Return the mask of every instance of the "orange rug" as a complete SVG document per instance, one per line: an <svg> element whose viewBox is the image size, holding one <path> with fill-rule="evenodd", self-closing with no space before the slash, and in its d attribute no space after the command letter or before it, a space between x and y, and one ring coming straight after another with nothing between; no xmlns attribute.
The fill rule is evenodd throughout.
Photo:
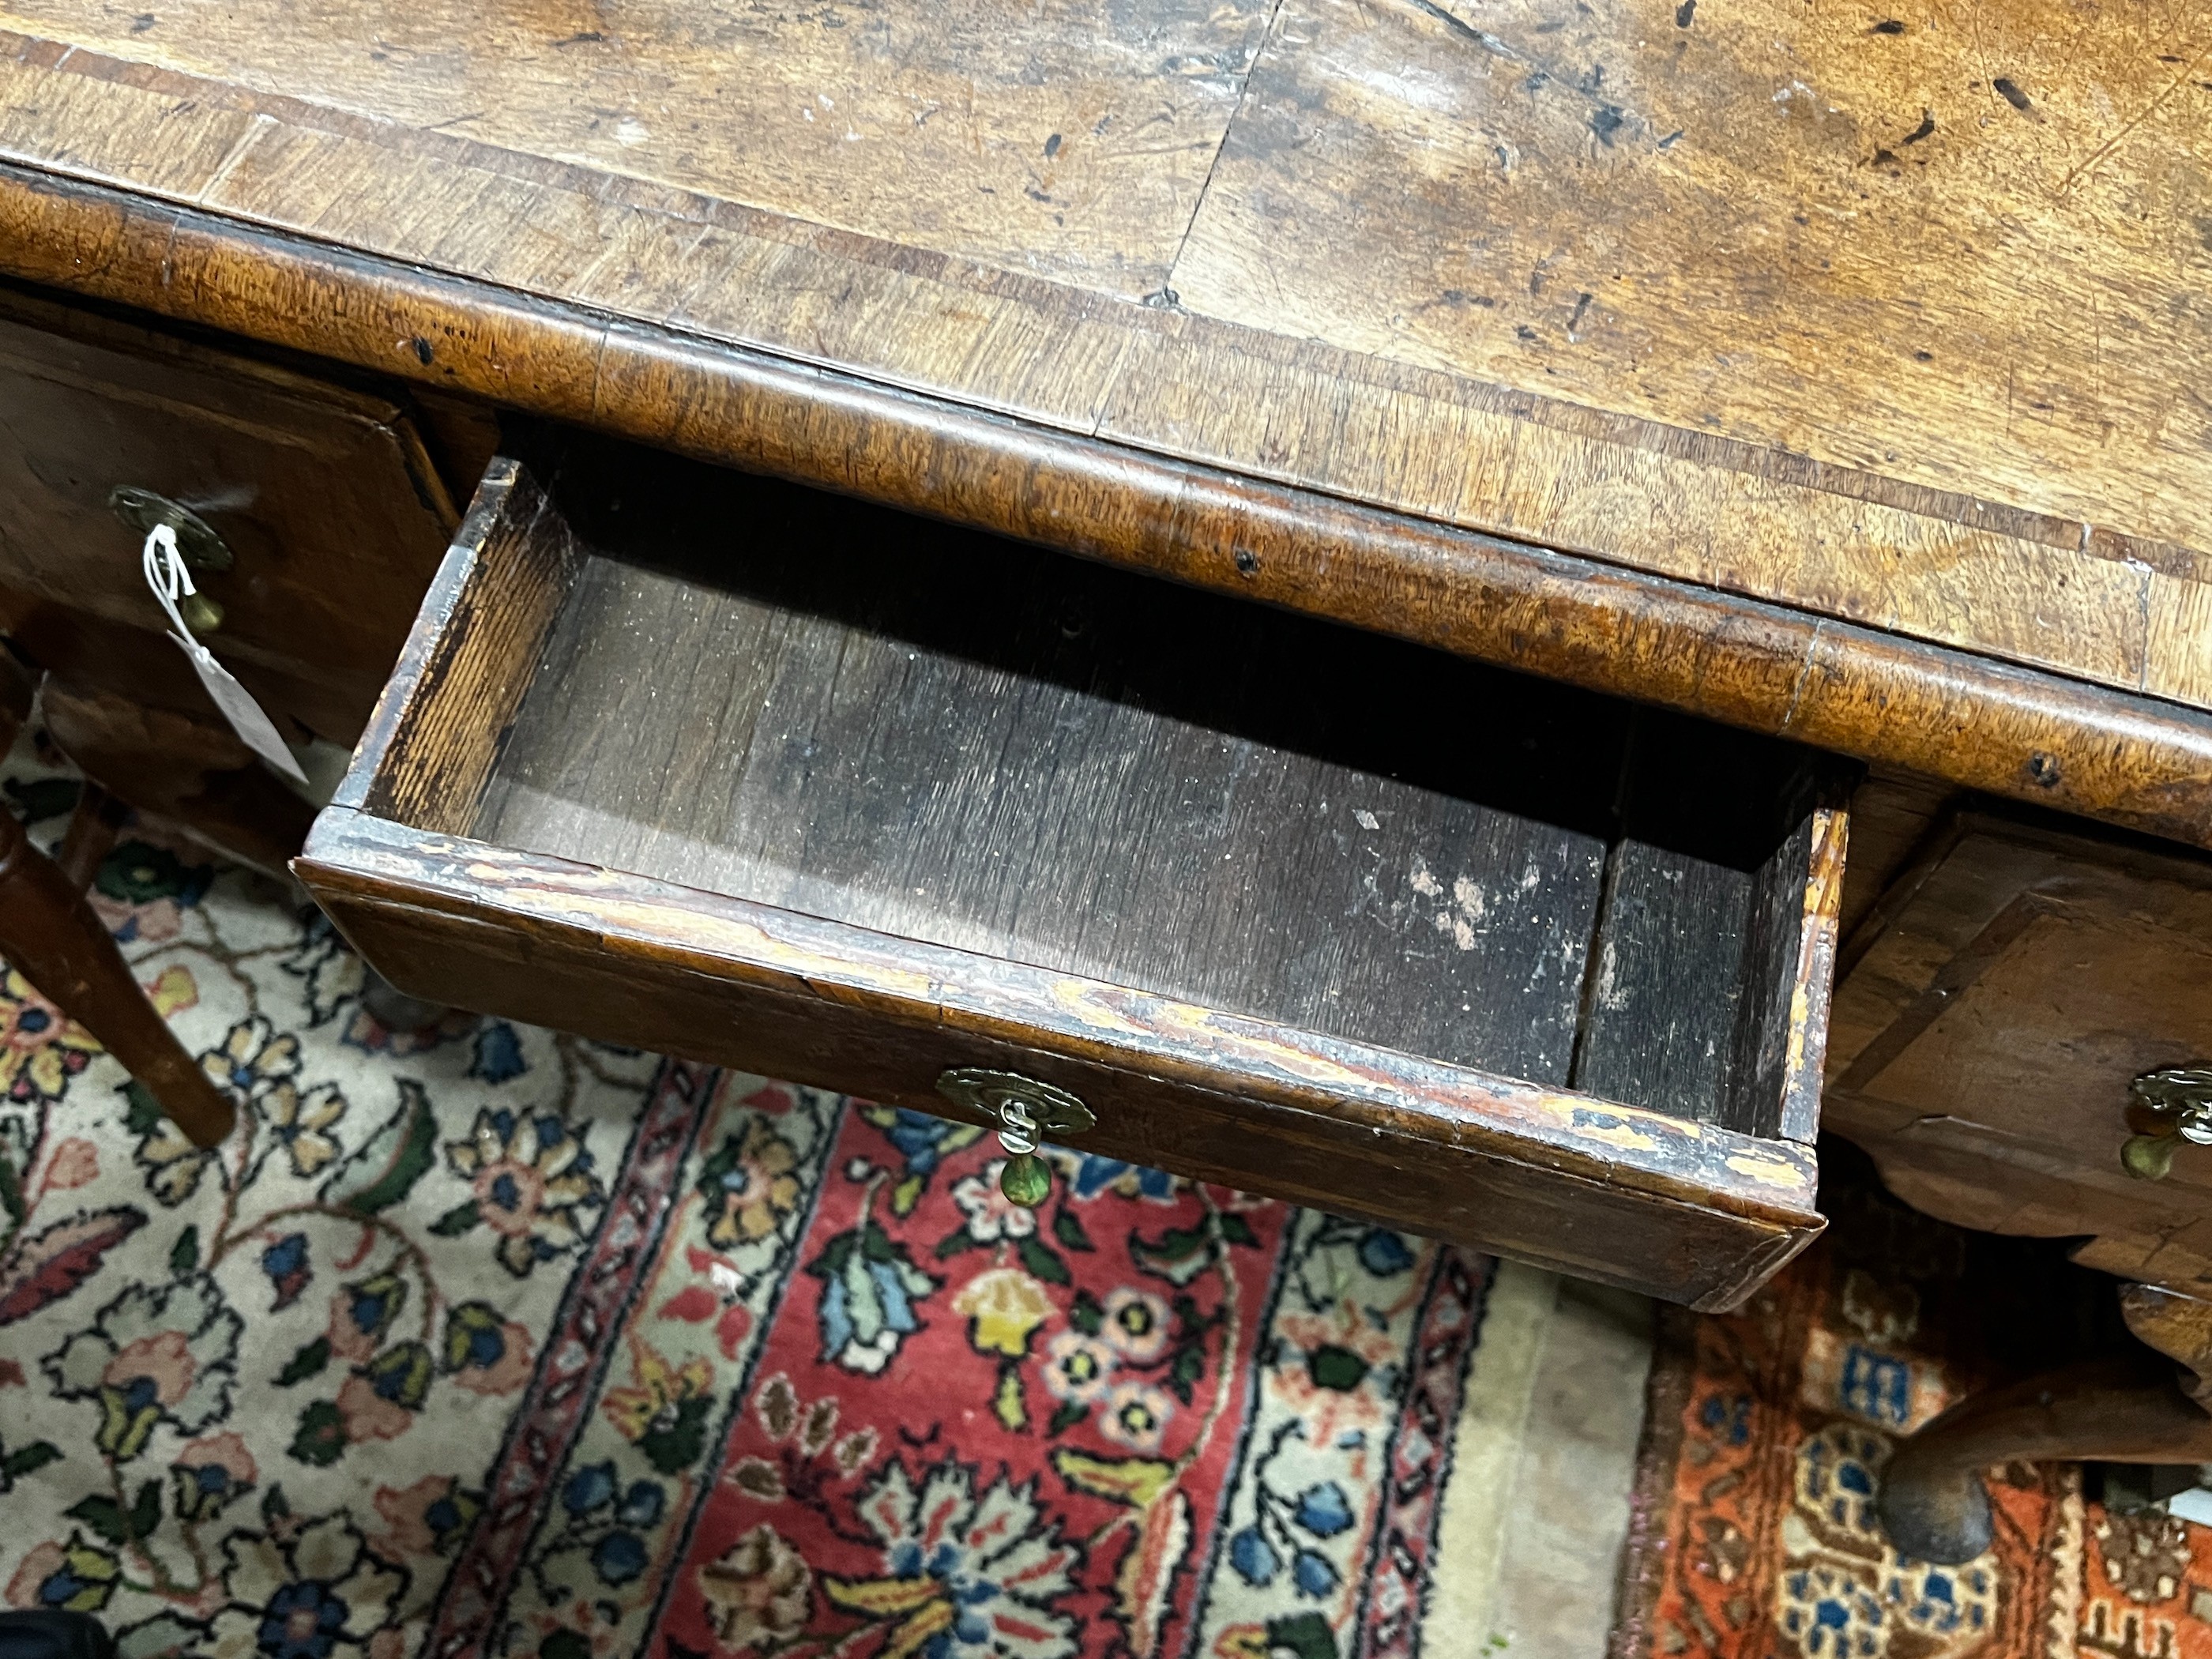
<svg viewBox="0 0 2212 1659"><path fill-rule="evenodd" d="M1973 1235L1924 1218L1887 1196L1850 1148L1823 1146L1829 1232L1741 1314L1669 1316L1654 1372L1615 1659L2212 1659L2212 1532L2149 1510L2122 1514L2087 1498L2078 1468L2014 1468L1992 1473L1998 1535L1990 1552L1961 1567L1939 1567L1899 1558L1874 1519L1874 1499L1893 1445L1966 1394L2122 1343L2112 1281L2070 1266L2057 1244Z"/></svg>

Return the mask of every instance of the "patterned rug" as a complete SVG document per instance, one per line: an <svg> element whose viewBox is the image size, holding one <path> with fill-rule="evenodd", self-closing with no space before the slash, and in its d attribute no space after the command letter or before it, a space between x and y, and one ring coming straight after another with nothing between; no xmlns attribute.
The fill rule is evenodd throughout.
<svg viewBox="0 0 2212 1659"><path fill-rule="evenodd" d="M244 1105L241 1132L212 1153L186 1144L95 1045L10 972L0 987L0 1575L9 1603L92 1611L119 1635L125 1659L179 1651L236 1659L768 1655L784 1659L1069 1659L1075 1654L1310 1659L1474 1653L1474 1634L1422 1628L1455 1432L1493 1264L1389 1232L1103 1160L1060 1155L1054 1200L1034 1214L999 1197L995 1146L972 1127L459 1014L413 1036L387 1031L362 1006L360 966L312 910L275 885L134 828L98 874L98 905L173 1026ZM18 751L3 793L44 846L58 842L76 786Z"/></svg>
<svg viewBox="0 0 2212 1659"><path fill-rule="evenodd" d="M1739 1316L1668 1317L1653 1374L1623 1617L1615 1632L1612 1659L2212 1659L2212 1532L2148 1509L2124 1514L2085 1498L2079 1469L2004 1468L1990 1481L1997 1538L1978 1560L1953 1569L1899 1559L1873 1519L1873 1502L1894 1443L1972 1390L2124 1344L2111 1280L2069 1266L2059 1245L1969 1233L1922 1217L1882 1193L1870 1167L1847 1146L1823 1143L1823 1204L1832 1224L1821 1240Z"/></svg>

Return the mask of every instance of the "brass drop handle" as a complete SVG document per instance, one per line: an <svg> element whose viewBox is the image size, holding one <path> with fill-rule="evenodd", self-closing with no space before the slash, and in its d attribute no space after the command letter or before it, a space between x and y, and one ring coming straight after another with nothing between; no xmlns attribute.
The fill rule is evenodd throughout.
<svg viewBox="0 0 2212 1659"><path fill-rule="evenodd" d="M1043 1138L1083 1133L1095 1127L1096 1117L1079 1098L1057 1086L1016 1073L977 1067L962 1067L945 1070L936 1081L937 1091L947 1098L999 1123L999 1142L1009 1156L1000 1176L1000 1189L1009 1200L1027 1208L1038 1208L1050 1194L1051 1170L1037 1151Z"/></svg>
<svg viewBox="0 0 2212 1659"><path fill-rule="evenodd" d="M2125 1117L2131 1133L2121 1148L2121 1164L2130 1175L2146 1180L2161 1179L2169 1172L2180 1141L2212 1146L2212 1067L2167 1067L2142 1074L2131 1081Z"/></svg>
<svg viewBox="0 0 2212 1659"><path fill-rule="evenodd" d="M160 525L167 525L175 534L179 555L195 574L230 571L235 557L220 535L192 510L152 490L132 485L118 485L108 494L107 507L122 523L143 538ZM196 592L180 598L178 607L185 623L197 635L219 629L225 617L222 605L204 592Z"/></svg>

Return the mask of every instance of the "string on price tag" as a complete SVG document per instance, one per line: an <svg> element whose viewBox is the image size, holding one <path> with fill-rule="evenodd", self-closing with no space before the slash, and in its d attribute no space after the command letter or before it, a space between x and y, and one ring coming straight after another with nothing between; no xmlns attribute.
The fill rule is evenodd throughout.
<svg viewBox="0 0 2212 1659"><path fill-rule="evenodd" d="M281 734L255 699L195 637L179 609L179 599L197 592L179 549L173 527L158 523L147 534L142 550L142 568L147 583L171 624L170 638L184 651L203 685L240 739L259 757L282 775L305 785L307 777Z"/></svg>

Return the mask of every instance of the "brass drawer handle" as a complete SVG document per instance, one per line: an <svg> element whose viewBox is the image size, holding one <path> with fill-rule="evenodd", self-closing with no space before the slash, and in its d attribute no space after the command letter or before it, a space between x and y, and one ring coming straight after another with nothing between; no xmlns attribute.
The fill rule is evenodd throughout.
<svg viewBox="0 0 2212 1659"><path fill-rule="evenodd" d="M155 492L136 486L118 485L108 494L107 507L122 523L143 538L161 524L168 526L175 535L179 551L186 567L195 574L228 572L235 564L234 556L218 533L189 508ZM204 593L197 592L182 597L178 606L185 623L195 634L206 634L220 629L224 615L222 605Z"/></svg>
<svg viewBox="0 0 2212 1659"><path fill-rule="evenodd" d="M2121 1163L2128 1173L2142 1179L2161 1179L2169 1172L2179 1141L2212 1146L2212 1068L2180 1066L2149 1072L2131 1080L2126 1119L2132 1133L2121 1148Z"/></svg>
<svg viewBox="0 0 2212 1659"><path fill-rule="evenodd" d="M977 1067L949 1068L937 1079L937 1091L945 1097L999 1122L999 1139L1008 1158L1000 1176L1000 1188L1009 1200L1029 1209L1040 1206L1050 1192L1051 1169L1037 1151L1042 1139L1085 1132L1095 1127L1096 1117L1079 1098L1057 1086L1016 1073Z"/></svg>

